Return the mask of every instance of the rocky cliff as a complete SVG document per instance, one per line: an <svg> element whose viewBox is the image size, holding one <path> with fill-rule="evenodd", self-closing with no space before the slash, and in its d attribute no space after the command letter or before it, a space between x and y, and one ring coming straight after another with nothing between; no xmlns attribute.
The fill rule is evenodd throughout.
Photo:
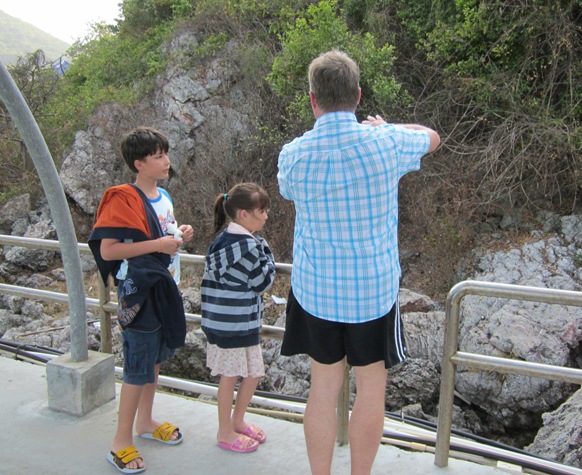
<svg viewBox="0 0 582 475"><path fill-rule="evenodd" d="M59 173L74 211L85 219L77 220L79 240L84 241L89 233L92 218L104 190L111 185L132 180L118 154L121 134L138 125L152 125L169 135L175 178L164 184L171 193L185 222L194 222L199 233L196 244L186 251L202 253L208 243L204 220L215 195L233 181L245 179L251 167L272 177L277 152L270 163L257 163L247 155L245 145L253 140L260 125L254 105L259 98L252 78L245 77L235 41L227 46L227 55L192 65L190 53L198 46L195 33L183 31L168 47L167 53L175 59L165 74L157 79L157 86L151 96L131 109L114 103L95 112L87 129L79 131ZM457 407L454 424L458 428L505 441L520 447L527 445L531 451L581 468L580 447L582 416L579 410L580 392L572 385L508 375L460 370L457 381ZM582 310L570 307L475 297L463 301L460 341L461 350L577 368L582 366ZM459 269L458 280L469 279L581 291L582 217L545 214L532 232L520 234L519 241L503 231L482 236L482 243ZM401 304L410 359L391 370L386 395L386 408L433 420L436 416L445 320L442 302L434 302L416 289L401 289ZM69 350L66 312L57 315L51 306L4 295L0 302L0 335L5 339ZM0 274L7 283L32 287L62 288L64 276L57 252L7 247L1 253ZM305 358L284 358L279 355L279 341L266 339L263 344L267 374L260 389L304 397L309 389L309 365ZM54 239L54 228L47 205L32 203L26 194L8 203L0 212L0 231L7 234ZM204 364L204 341L201 332L193 329L188 336L187 345L175 360L163 368L169 374L200 380L210 379ZM198 313L199 302L197 282L186 278L181 287L188 311ZM90 258L82 258L88 282L94 282L96 271ZM89 345L99 350L99 330L90 324ZM280 238L280 249L291 247L291 234ZM284 315L281 307L275 325L284 326ZM274 216L269 225L276 227L279 220ZM283 209L279 218L289 220Z"/></svg>
<svg viewBox="0 0 582 475"><path fill-rule="evenodd" d="M579 410L580 391L576 386L539 379L460 369L456 385L457 401L454 424L456 428L499 440L520 447L528 444L528 450L581 468L579 439L582 435L582 414ZM582 311L574 307L468 296L463 300L460 339L460 350L569 367L582 367ZM436 421L445 320L442 302L434 302L426 296L407 289L401 289L400 299L409 359L390 371L386 395L386 409ZM559 219L559 227L547 232L534 231L526 241L503 250L476 249L473 257L474 271L465 278L522 285L580 291L580 269L582 216L570 216ZM0 338L24 344L34 344L69 351L69 333L66 312L58 313L54 306L10 296L0 298ZM7 283L35 288L62 289L65 276L56 252L6 246L1 253L0 274ZM280 341L265 338L263 343L267 377L261 383L262 390L306 398L309 388L309 364L305 357L284 358L279 354ZM0 213L1 229L3 233L46 239L55 239L50 213L44 205L34 210L26 194L8 203ZM179 351L178 357L164 366L164 373L196 380L211 381L205 365L205 343L203 333L193 328L188 335L186 347ZM196 278L187 278L181 286L187 312L198 313L200 302L198 284ZM87 282L95 282L96 270L91 257L83 255L82 260ZM89 346L96 351L100 346L100 330L89 323ZM281 305L276 312L275 326L284 326L284 311ZM114 335L117 358L121 356L118 331ZM96 320L95 315L88 314L88 323Z"/></svg>

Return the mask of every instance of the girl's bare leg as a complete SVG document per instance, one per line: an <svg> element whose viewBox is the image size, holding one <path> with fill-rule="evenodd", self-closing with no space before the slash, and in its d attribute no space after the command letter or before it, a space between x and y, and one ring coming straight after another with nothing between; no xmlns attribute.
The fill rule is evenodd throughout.
<svg viewBox="0 0 582 475"><path fill-rule="evenodd" d="M256 390L256 388L260 380L260 377L252 378L254 377L243 378L238 390L235 404L231 419L233 428L235 432L242 433L248 426L244 419L248 406Z"/></svg>
<svg viewBox="0 0 582 475"><path fill-rule="evenodd" d="M217 441L232 444L238 436L232 425L232 412L234 396L234 390L238 377L233 377L221 376L218 389L217 399L218 411L219 427L217 435Z"/></svg>

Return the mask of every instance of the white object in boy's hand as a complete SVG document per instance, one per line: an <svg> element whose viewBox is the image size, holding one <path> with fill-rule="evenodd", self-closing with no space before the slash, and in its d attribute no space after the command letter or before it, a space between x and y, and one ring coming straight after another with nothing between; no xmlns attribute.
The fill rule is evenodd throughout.
<svg viewBox="0 0 582 475"><path fill-rule="evenodd" d="M181 230L179 230L176 223L168 223L167 228L168 234L172 234L173 235L175 239L181 240L183 234Z"/></svg>

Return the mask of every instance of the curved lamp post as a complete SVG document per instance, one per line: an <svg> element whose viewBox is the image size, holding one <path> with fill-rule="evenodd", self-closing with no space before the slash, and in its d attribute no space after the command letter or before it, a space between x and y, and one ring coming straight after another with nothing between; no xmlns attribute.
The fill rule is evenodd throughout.
<svg viewBox="0 0 582 475"><path fill-rule="evenodd" d="M0 98L5 104L23 139L31 156L45 192L57 232L62 254L69 298L71 337L71 361L80 362L88 359L85 294L83 283L83 278L77 242L71 215L61 182L49 150L37 124L27 104L4 64L0 60Z"/></svg>

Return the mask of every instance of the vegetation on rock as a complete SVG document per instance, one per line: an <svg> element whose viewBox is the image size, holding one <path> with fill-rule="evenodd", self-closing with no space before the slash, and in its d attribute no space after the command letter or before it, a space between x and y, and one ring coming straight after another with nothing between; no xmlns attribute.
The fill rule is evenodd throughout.
<svg viewBox="0 0 582 475"><path fill-rule="evenodd" d="M193 69L205 60L226 50L233 39L246 46L231 59L245 66L242 80L254 81L257 110L257 135L244 146L250 172L245 175L276 191L276 167L268 165L258 171L256 163L270 164L281 145L313 124L307 100L306 68L312 57L333 47L346 50L361 64L363 97L358 115L381 114L391 121L424 123L438 130L444 141L439 151L425 161L422 172L405 177L401 189L401 240L407 249L431 264L422 290L432 294L450 288L459 256L471 247L484 223L494 227L506 213L519 213L527 219L540 210L569 214L579 209L582 87L582 0L545 1L409 0L123 0L122 17L115 25L96 25L93 36L73 46L69 52L73 59L69 72L60 79L38 61L38 52L9 68L37 118L57 165L70 147L76 131L84 128L91 113L100 105L109 103L134 104L152 92L157 75L179 60L166 54L165 44L184 28L196 32L201 44L184 54ZM18 175L32 188L30 161L1 103L2 119L0 126L0 199L6 199L22 188ZM276 231L289 236L293 220L287 218ZM280 248L277 255L289 259L289 249ZM440 289L429 287L439 281Z"/></svg>

